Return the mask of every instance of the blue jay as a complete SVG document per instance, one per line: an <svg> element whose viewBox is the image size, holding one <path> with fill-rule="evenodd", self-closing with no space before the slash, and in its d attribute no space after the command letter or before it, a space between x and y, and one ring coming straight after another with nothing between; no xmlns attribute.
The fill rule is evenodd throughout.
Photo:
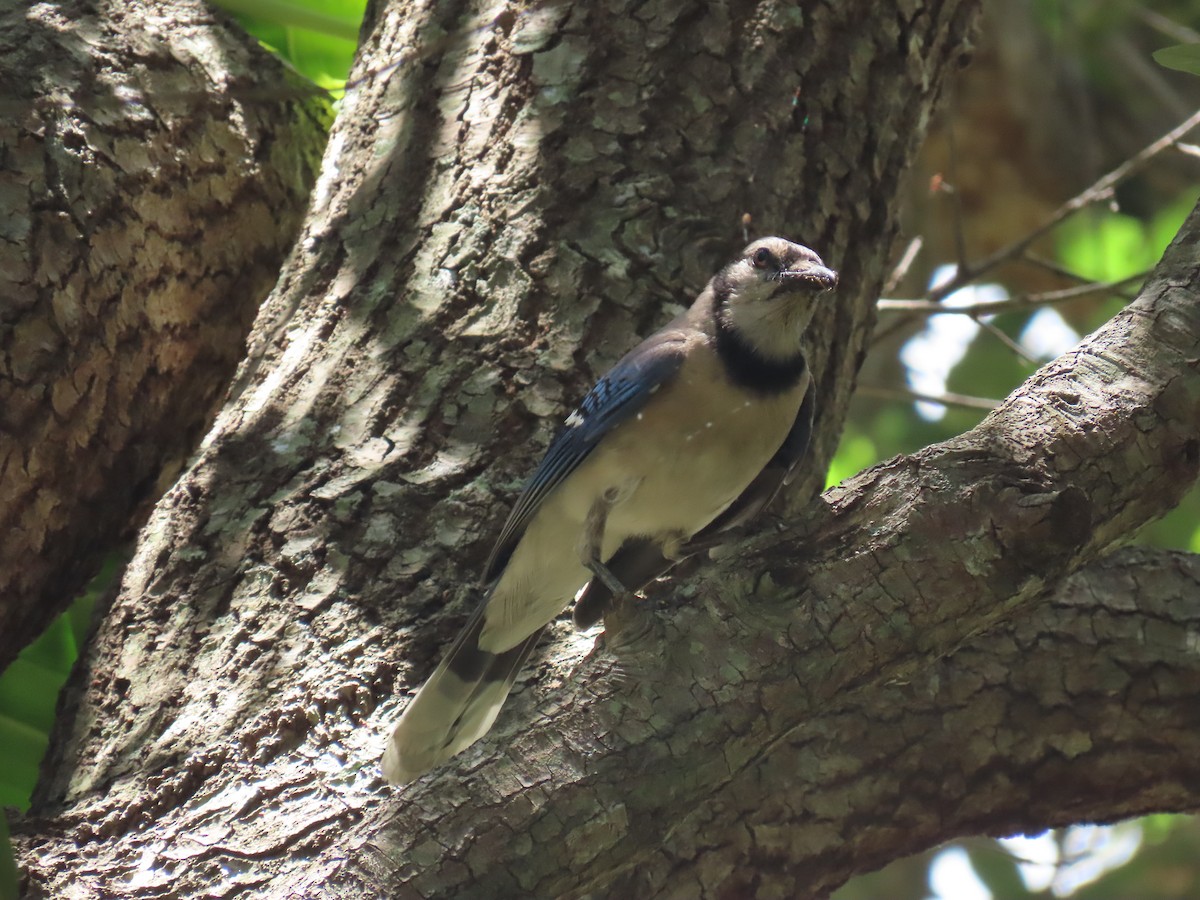
<svg viewBox="0 0 1200 900"><path fill-rule="evenodd" d="M724 533L754 517L790 479L810 440L814 394L800 340L823 292L834 288L839 278L812 250L778 237L756 240L711 280L691 308L630 352L602 377L565 421L511 512L486 565L485 583L495 582L436 670L408 705L393 732L381 768L393 785L408 782L464 749L487 733L544 627L585 587L575 605L575 624L586 628L600 619L613 599L636 591L684 557L717 544Z"/></svg>

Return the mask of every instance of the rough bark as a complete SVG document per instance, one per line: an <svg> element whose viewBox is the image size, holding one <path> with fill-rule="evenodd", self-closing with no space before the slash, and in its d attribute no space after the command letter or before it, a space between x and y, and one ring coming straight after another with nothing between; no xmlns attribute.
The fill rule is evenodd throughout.
<svg viewBox="0 0 1200 900"><path fill-rule="evenodd" d="M556 716L551 728L566 731L567 754L546 731L517 738L505 757L456 778L367 813L378 830L370 844L349 849L357 868L336 883L349 896L380 881L388 896L733 896L822 896L850 876L953 837L978 833L1002 835L1083 821L1108 821L1155 810L1196 808L1200 672L1195 651L1200 615L1200 563L1195 556L1134 550L1086 569L1034 609L904 667L883 666L840 688L827 673L859 648L812 647L799 654L789 626L804 615L792 595L773 598L762 608L723 609L715 618L758 636L755 659L734 656L703 613L682 612L667 627L671 665L645 673L648 686L637 699L587 676L581 688L591 701L598 690L612 696ZM679 703L686 681L694 698ZM778 662L760 669L763 655Z"/></svg>
<svg viewBox="0 0 1200 900"><path fill-rule="evenodd" d="M193 1L138 3L74 0L55 4L6 4L0 17L0 411L0 670L79 592L106 552L128 537L192 452L244 350L243 342L258 305L270 288L302 215L324 138L322 106L255 43Z"/></svg>
<svg viewBox="0 0 1200 900"><path fill-rule="evenodd" d="M972 434L868 472L828 496L806 520L657 591L663 612L619 633L592 659L560 627L489 740L398 794L383 790L374 764L405 688L419 683L478 592L472 581L504 508L570 397L696 288L740 241L740 218L812 244L844 275L838 300L813 327L822 403L813 473L823 468L845 410L895 226L891 203L945 73L964 50L973 4L803 4L799 6L566 4L515 15L464 5L384 7L361 64L378 72L347 97L303 239L259 320L235 392L197 461L158 507L77 684L78 716L56 745L36 808L16 837L32 892L69 898L103 890L180 898L257 889L275 896L649 894L816 895L856 872L954 834L1194 806L1195 591L1191 560L1122 560L1130 590L1046 600L1069 574L1173 502L1197 473L1200 321L1194 215L1139 302L1077 352L1044 369Z"/></svg>

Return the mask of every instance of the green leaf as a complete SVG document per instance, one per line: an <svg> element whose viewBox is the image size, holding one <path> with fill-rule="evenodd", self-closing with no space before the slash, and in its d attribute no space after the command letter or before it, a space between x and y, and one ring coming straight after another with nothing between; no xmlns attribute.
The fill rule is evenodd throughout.
<svg viewBox="0 0 1200 900"><path fill-rule="evenodd" d="M35 783L41 759L48 744L48 733L0 714L0 746L5 747L0 770L0 806L12 806L23 810L28 808L30 794Z"/></svg>
<svg viewBox="0 0 1200 900"><path fill-rule="evenodd" d="M302 75L323 88L335 92L343 88L355 55L359 31L365 9L365 0L216 0L217 4L235 15L241 25L270 51L283 58Z"/></svg>
<svg viewBox="0 0 1200 900"><path fill-rule="evenodd" d="M0 679L0 721L7 718L43 733L48 733L53 723L56 700L59 688L68 674L73 660L66 660L63 666L46 666L33 661L26 652L13 662ZM50 627L57 630L63 627L61 618Z"/></svg>
<svg viewBox="0 0 1200 900"><path fill-rule="evenodd" d="M880 460L876 446L870 438L848 427L844 432L827 474L825 487L829 487L837 484Z"/></svg>
<svg viewBox="0 0 1200 900"><path fill-rule="evenodd" d="M96 600L107 589L124 561L122 552L113 552L88 587L67 612L60 616L0 674L0 806L12 806L22 810L27 808L54 721L58 695L76 660L78 649L84 639Z"/></svg>
<svg viewBox="0 0 1200 900"><path fill-rule="evenodd" d="M217 5L236 15L249 17L272 24L304 29L356 43L362 18L362 6L355 10L351 7L358 4L326 3L311 5L295 0L217 0Z"/></svg>
<svg viewBox="0 0 1200 900"><path fill-rule="evenodd" d="M1156 211L1148 227L1150 247L1156 249L1159 256L1177 235L1196 202L1200 187L1194 185L1185 191L1173 202ZM1158 262L1156 257L1153 262Z"/></svg>
<svg viewBox="0 0 1200 900"><path fill-rule="evenodd" d="M1200 76L1200 44L1193 43L1170 46L1153 52L1152 57L1162 66Z"/></svg>
<svg viewBox="0 0 1200 900"><path fill-rule="evenodd" d="M22 652L20 659L31 665L53 672L68 672L77 654L77 648L73 631L68 620L60 617L54 620L39 637Z"/></svg>
<svg viewBox="0 0 1200 900"><path fill-rule="evenodd" d="M1061 225L1057 235L1058 255L1065 265L1079 275L1099 281L1115 281L1132 276L1146 269L1156 261L1162 248L1152 248L1145 228L1138 219L1115 212L1095 212L1088 215L1078 215Z"/></svg>

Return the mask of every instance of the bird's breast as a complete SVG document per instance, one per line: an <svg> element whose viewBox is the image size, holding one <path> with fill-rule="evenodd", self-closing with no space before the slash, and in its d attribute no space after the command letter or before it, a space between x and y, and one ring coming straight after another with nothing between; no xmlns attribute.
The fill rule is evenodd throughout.
<svg viewBox="0 0 1200 900"><path fill-rule="evenodd" d="M576 515L586 516L588 506L599 490L616 486L623 498L611 511L604 542L604 555L614 552L627 537L638 535L695 534L732 503L778 450L793 423L803 395L803 387L769 396L736 387L722 373L709 371L688 361L675 379L655 396L637 415L614 430L586 462L572 482Z"/></svg>

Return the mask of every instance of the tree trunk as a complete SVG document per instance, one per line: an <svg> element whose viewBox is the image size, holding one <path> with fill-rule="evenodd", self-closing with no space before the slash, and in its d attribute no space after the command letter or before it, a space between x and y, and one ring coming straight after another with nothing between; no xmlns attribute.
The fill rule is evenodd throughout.
<svg viewBox="0 0 1200 900"><path fill-rule="evenodd" d="M396 792L381 785L376 763L388 727L481 593L474 579L506 507L565 409L609 363L671 313L743 242L742 227L808 242L842 273L841 289L811 330L821 409L811 474L792 502L811 496L837 437L895 231L894 198L944 78L964 54L975 3L902 4L898 11L861 2L820 5L561 4L516 15L481 6L398 4L381 9L335 128L312 212L277 290L261 312L232 395L198 458L156 509L74 689L78 713L54 746L35 812L14 834L32 893L65 898L107 892L183 898L255 890L271 896L815 895L889 859L953 836L1196 806L1197 568L1190 557L1140 553L1094 562L1126 534L1170 506L1197 475L1200 323L1194 214L1139 301L1080 349L1042 370L971 434L858 475L803 517L656 589L643 622L612 635L595 655L562 624L544 645L492 735L429 777Z"/></svg>
<svg viewBox="0 0 1200 900"><path fill-rule="evenodd" d="M322 105L295 80L289 90L282 67L251 41L188 0L137 4L75 0L53 4L6 4L0 18L0 289L0 671L79 592L105 555L130 534L180 470L212 416L240 358L255 309L272 284L300 220L324 138Z"/></svg>

